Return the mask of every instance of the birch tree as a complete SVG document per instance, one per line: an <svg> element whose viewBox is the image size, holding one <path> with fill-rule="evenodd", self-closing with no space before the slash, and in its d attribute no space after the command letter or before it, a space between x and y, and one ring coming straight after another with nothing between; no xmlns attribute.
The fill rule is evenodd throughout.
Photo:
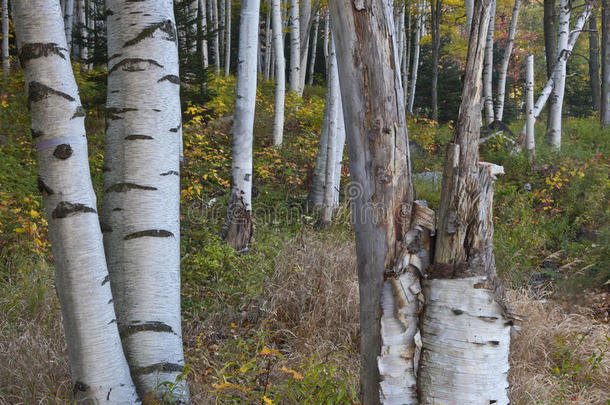
<svg viewBox="0 0 610 405"><path fill-rule="evenodd" d="M225 77L228 77L230 72L231 48L231 16L232 0L226 0L225 23L224 27L225 41L225 52L224 69L224 73Z"/></svg>
<svg viewBox="0 0 610 405"><path fill-rule="evenodd" d="M478 146L481 110L478 101L481 93L484 52L490 13L490 0L475 0L462 93L462 100L457 122L454 142L449 145L444 166L435 250L434 264L427 273L423 284L425 307L420 325L422 345L418 376L419 404L508 404L508 356L510 340L510 324L500 281L496 275L492 241L493 233L493 181L502 167L478 162Z"/></svg>
<svg viewBox="0 0 610 405"><path fill-rule="evenodd" d="M231 246L238 251L246 250L252 238L254 230L251 215L252 207L251 202L252 180L252 153L254 117L256 96L257 69L258 27L259 18L260 0L242 0L240 21L236 97L232 144L233 148L231 193L228 206L227 215L221 234L224 240Z"/></svg>
<svg viewBox="0 0 610 405"><path fill-rule="evenodd" d="M74 0L65 0L64 17L64 26L67 45L71 54L72 50L72 32L73 24L74 4Z"/></svg>
<svg viewBox="0 0 610 405"><path fill-rule="evenodd" d="M289 19L290 31L290 56L289 79L289 90L298 94L299 90L300 76L300 40L299 13L299 9L298 0L290 0L290 15Z"/></svg>
<svg viewBox="0 0 610 405"><path fill-rule="evenodd" d="M525 142L528 158L530 162L533 162L535 158L535 143L534 130L535 120L533 112L534 106L534 55L531 54L527 56L526 63L526 133Z"/></svg>
<svg viewBox="0 0 610 405"><path fill-rule="evenodd" d="M118 403L133 404L139 402L123 352L117 326L97 211L95 194L91 183L84 120L85 114L79 98L77 85L73 75L59 2L39 0L12 1L13 17L18 43L20 64L23 68L32 122L32 135L36 150L39 169L38 185L43 197L55 267L55 283L60 303L69 358L75 399L79 403L114 404Z"/></svg>
<svg viewBox="0 0 610 405"><path fill-rule="evenodd" d="M338 0L329 3L332 16L338 64L353 191L352 208L355 231L360 293L361 355L361 402L367 404L417 404L413 357L415 349L414 338L417 327L417 295L419 284L416 268L407 267L411 257L403 248L410 243L411 214L413 203L413 192L410 174L408 144L404 103L393 23L391 4L387 1L365 0L353 3L349 0Z"/></svg>
<svg viewBox="0 0 610 405"><path fill-rule="evenodd" d="M9 31L8 2L8 0L2 0L1 10L2 16L2 42L1 46L2 50L1 58L2 62L3 75L6 79L9 75L10 71L9 46L9 40L8 42Z"/></svg>
<svg viewBox="0 0 610 405"><path fill-rule="evenodd" d="M313 20L311 0L301 0L300 5L299 23L300 41L300 53L299 84L298 95L302 96L306 78L307 64L309 53L309 46L310 44L309 39Z"/></svg>
<svg viewBox="0 0 610 405"><path fill-rule="evenodd" d="M601 100L601 107L600 116L601 126L604 127L610 125L610 4L609 0L602 0L602 67Z"/></svg>
<svg viewBox="0 0 610 405"><path fill-rule="evenodd" d="M484 103L486 122L489 126L494 120L493 86L492 87L493 79L493 53L494 41L495 19L497 0L492 0L491 4L490 19L488 25L488 31L485 49L485 54L483 78L484 83L483 87Z"/></svg>
<svg viewBox="0 0 610 405"><path fill-rule="evenodd" d="M218 0L211 0L211 7L209 8L210 18L212 22L212 27L213 31L212 38L212 54L214 59L214 63L216 75L218 78L220 75L220 59L219 36L219 31L218 8Z"/></svg>
<svg viewBox="0 0 610 405"><path fill-rule="evenodd" d="M86 4L85 0L78 0L78 27L80 39L79 50L79 57L80 61L83 65L83 69L87 68L86 67L86 62L88 58L88 41L87 37L88 35L86 21L86 17L87 13Z"/></svg>
<svg viewBox="0 0 610 405"><path fill-rule="evenodd" d="M106 148L104 167L104 196L102 221L106 251L119 328L126 356L139 394L144 398L157 390L160 383L166 381L174 382L184 367L181 332L180 299L180 244L179 207L180 197L179 166L181 131L177 40L172 1L136 2L128 0L108 0L106 4L108 33L108 78ZM189 400L186 385L182 381L171 394L175 400Z"/></svg>
<svg viewBox="0 0 610 405"><path fill-rule="evenodd" d="M319 22L319 10L317 10L314 17L313 26L313 30L311 42L311 55L310 59L308 73L309 71L308 83L310 86L313 85L314 77L315 63L316 59L318 38Z"/></svg>
<svg viewBox="0 0 610 405"><path fill-rule="evenodd" d="M411 76L410 89L408 93L408 102L407 111L411 114L413 113L413 109L415 97L419 65L420 45L422 35L423 15L423 8L421 5L421 0L417 0L417 14L415 30L415 35L413 55L413 59ZM405 81L404 85L406 86L407 82Z"/></svg>
<svg viewBox="0 0 610 405"><path fill-rule="evenodd" d="M203 69L207 69L209 65L209 60L207 36L208 35L207 22L207 0L198 0L198 46L201 57L201 61Z"/></svg>
<svg viewBox="0 0 610 405"><path fill-rule="evenodd" d="M271 72L272 66L272 26L271 20L272 7L268 1L265 22L264 60L263 76L265 80L269 80Z"/></svg>
<svg viewBox="0 0 610 405"><path fill-rule="evenodd" d="M589 22L589 74L592 99L592 106L593 110L599 113L600 109L601 86L600 79L600 64L599 59L600 55L599 50L599 32L597 28L597 11L594 7Z"/></svg>
<svg viewBox="0 0 610 405"><path fill-rule="evenodd" d="M557 62L557 66L554 71L554 83L551 98L553 102L550 109L549 126L547 133L547 141L554 149L559 149L561 144L561 128L562 110L565 87L567 60L567 51L570 29L570 25L569 27L572 4L570 0L560 0L559 24L558 43L557 47L559 56Z"/></svg>
<svg viewBox="0 0 610 405"><path fill-rule="evenodd" d="M512 15L507 42L498 76L497 95L497 103L495 116L495 120L502 121L504 108L507 73L512 51L517 26L521 0L515 0Z"/></svg>
<svg viewBox="0 0 610 405"><path fill-rule="evenodd" d="M272 16L274 57L275 55L276 77L275 100L274 110L273 141L273 145L281 145L283 138L284 116L285 88L285 62L281 15L281 0L272 0Z"/></svg>
<svg viewBox="0 0 610 405"><path fill-rule="evenodd" d="M430 0L430 23L432 54L432 67L431 100L432 120L438 123L438 81L441 43L440 42L440 25L442 9L442 4L443 0Z"/></svg>

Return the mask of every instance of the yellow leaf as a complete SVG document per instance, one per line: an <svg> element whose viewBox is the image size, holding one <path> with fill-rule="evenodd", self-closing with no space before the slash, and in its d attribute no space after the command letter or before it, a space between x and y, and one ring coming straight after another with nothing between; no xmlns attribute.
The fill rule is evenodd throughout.
<svg viewBox="0 0 610 405"><path fill-rule="evenodd" d="M280 355L281 354L277 351L273 349L271 349L265 346L261 351L259 354L259 356L278 355Z"/></svg>
<svg viewBox="0 0 610 405"><path fill-rule="evenodd" d="M266 404L273 405L273 404L272 400L268 398L265 396L263 396L264 403Z"/></svg>
<svg viewBox="0 0 610 405"><path fill-rule="evenodd" d="M30 212L30 216L34 219L38 218L41 215L38 212L33 209L31 209Z"/></svg>
<svg viewBox="0 0 610 405"><path fill-rule="evenodd" d="M287 369L284 365L280 370L286 373L292 374L292 377L295 379L303 379L303 377L301 374L294 370L290 369Z"/></svg>

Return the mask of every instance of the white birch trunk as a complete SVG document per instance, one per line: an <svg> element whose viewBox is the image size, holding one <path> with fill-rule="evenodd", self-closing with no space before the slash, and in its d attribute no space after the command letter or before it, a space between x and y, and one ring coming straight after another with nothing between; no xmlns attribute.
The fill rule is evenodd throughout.
<svg viewBox="0 0 610 405"><path fill-rule="evenodd" d="M530 54L527 58L526 63L526 113L526 133L525 142L528 158L532 162L535 157L535 145L534 128L535 120L533 112L534 106L534 55Z"/></svg>
<svg viewBox="0 0 610 405"><path fill-rule="evenodd" d="M319 22L319 11L317 11L314 18L313 27L312 41L311 46L311 54L309 66L309 71L308 69L309 75L308 84L313 86L314 77L315 63L316 59L318 38Z"/></svg>
<svg viewBox="0 0 610 405"><path fill-rule="evenodd" d="M274 115L273 138L273 144L278 146L282 144L283 137L285 92L285 61L282 29L281 0L272 0L272 16L274 57L275 55L276 77L275 102Z"/></svg>
<svg viewBox="0 0 610 405"><path fill-rule="evenodd" d="M269 80L270 78L272 66L272 34L271 19L272 5L270 8L269 3L265 21L265 41L264 46L265 50L264 55L264 64L263 75L265 80Z"/></svg>
<svg viewBox="0 0 610 405"><path fill-rule="evenodd" d="M415 40L411 79L407 111L412 114L413 112L414 101L415 97L417 80L419 64L420 46L422 30L423 20L423 9L420 4L420 1L418 1L417 10L416 29L415 36Z"/></svg>
<svg viewBox="0 0 610 405"><path fill-rule="evenodd" d="M504 53L498 76L497 95L497 103L495 116L495 120L502 121L503 117L507 71L511 56L517 26L521 0L515 0L513 9L511 22L508 34L508 41Z"/></svg>
<svg viewBox="0 0 610 405"><path fill-rule="evenodd" d="M298 0L290 0L290 56L289 79L289 91L299 94L300 72L300 43L299 10Z"/></svg>
<svg viewBox="0 0 610 405"><path fill-rule="evenodd" d="M138 2L127 0L107 0L108 52L109 56L106 143L103 214L104 239L119 328L128 362L139 394L144 397L158 389L160 382L174 382L184 367L181 332L180 299L180 241L179 208L180 197L179 166L181 130L177 38L172 1ZM185 382L180 382L172 394L175 399L189 400Z"/></svg>
<svg viewBox="0 0 610 405"><path fill-rule="evenodd" d="M494 37L495 26L496 4L496 0L492 0L489 24L485 52L483 79L483 91L485 114L487 125L490 125L494 120L493 84L493 59Z"/></svg>
<svg viewBox="0 0 610 405"><path fill-rule="evenodd" d="M335 207L339 207L340 193L340 187L343 155L346 136L341 93L338 98L337 128L336 129L336 150L335 165L336 165L334 182L333 187L333 202ZM338 90L340 93L340 88Z"/></svg>
<svg viewBox="0 0 610 405"><path fill-rule="evenodd" d="M240 22L236 95L237 95L234 118L233 135L232 185L227 216L222 232L223 239L236 250L242 251L247 249L253 233L253 228L251 216L252 166L253 131L256 95L258 34L260 0L242 0Z"/></svg>
<svg viewBox="0 0 610 405"><path fill-rule="evenodd" d="M1 10L2 14L2 42L1 46L2 50L2 54L1 54L3 74L6 79L9 75L10 71L9 46L9 42L8 40L9 32L8 3L8 0L2 0Z"/></svg>
<svg viewBox="0 0 610 405"><path fill-rule="evenodd" d="M468 35L469 35L472 23L474 0L465 0L465 5L466 21L465 30Z"/></svg>
<svg viewBox="0 0 610 405"><path fill-rule="evenodd" d="M218 11L219 29L219 45L220 59L219 59L221 66L221 70L225 67L222 64L225 52L225 24L226 0L220 0L218 4L217 13Z"/></svg>
<svg viewBox="0 0 610 405"><path fill-rule="evenodd" d="M211 0L210 15L212 22L212 27L214 33L212 37L212 53L214 60L215 71L217 77L220 77L220 59L219 36L218 3L218 0Z"/></svg>
<svg viewBox="0 0 610 405"><path fill-rule="evenodd" d="M323 48L325 61L325 66L329 65L328 64L329 43L330 29L329 13L327 12L324 20L325 24L324 29L324 44Z"/></svg>
<svg viewBox="0 0 610 405"><path fill-rule="evenodd" d="M88 58L88 32L86 22L86 16L87 12L85 0L79 0L79 15L78 13L79 21L79 28L81 43L79 46L79 57L82 64L82 69L87 69L86 62Z"/></svg>
<svg viewBox="0 0 610 405"><path fill-rule="evenodd" d="M310 43L309 38L313 19L312 18L312 9L311 0L301 0L300 5L299 25L300 39L300 53L299 84L298 95L302 96L306 79L306 74Z"/></svg>
<svg viewBox="0 0 610 405"><path fill-rule="evenodd" d="M64 26L67 45L67 49L71 52L72 48L72 32L73 24L74 4L74 0L65 0L64 17Z"/></svg>
<svg viewBox="0 0 610 405"><path fill-rule="evenodd" d="M568 0L560 0L560 7L558 35L558 44L557 48L558 54L558 65L554 72L554 84L551 96L553 102L550 109L549 128L547 135L547 140L552 147L559 150L561 145L562 115L562 110L566 76L568 39L570 31L569 25L572 3Z"/></svg>
<svg viewBox="0 0 610 405"><path fill-rule="evenodd" d="M61 306L71 370L75 400L79 403L114 404L134 404L139 402L123 352L116 320L97 211L95 194L91 182L84 122L85 114L80 102L77 85L73 75L59 2L39 0L12 1L13 17L18 43L20 59L24 73L32 122L32 138L36 146L39 169L38 186L42 192L55 264L55 283Z"/></svg>
<svg viewBox="0 0 610 405"><path fill-rule="evenodd" d="M326 226L330 224L334 207L334 194L336 162L337 136L337 127L339 100L339 88L337 64L334 41L331 35L329 53L329 64L328 85L330 94L328 112L329 117L328 122L328 133L324 185L323 201L321 215L321 223Z"/></svg>
<svg viewBox="0 0 610 405"><path fill-rule="evenodd" d="M232 0L226 0L225 25L224 29L225 39L225 48L224 73L225 77L228 77L230 72L231 48L231 18Z"/></svg>
<svg viewBox="0 0 610 405"><path fill-rule="evenodd" d="M201 49L202 65L204 69L207 69L209 65L208 42L206 38L208 34L207 23L207 0L199 0L198 4L200 11L199 15L200 21L201 31L199 41L201 41L200 45Z"/></svg>

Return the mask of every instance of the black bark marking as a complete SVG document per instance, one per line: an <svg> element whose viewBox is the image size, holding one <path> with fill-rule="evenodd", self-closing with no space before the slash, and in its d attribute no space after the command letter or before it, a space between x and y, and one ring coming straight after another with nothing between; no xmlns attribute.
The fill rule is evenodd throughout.
<svg viewBox="0 0 610 405"><path fill-rule="evenodd" d="M62 51L67 51L66 49L61 47L55 43L27 43L22 46L19 52L19 61L22 67L26 67L26 64L30 61L42 57L46 57L54 54L59 56L65 60L66 58Z"/></svg>
<svg viewBox="0 0 610 405"><path fill-rule="evenodd" d="M176 31L174 26L171 20L166 20L161 22L152 24L145 28L135 37L129 41L125 42L124 47L135 45L141 41L146 38L152 37L155 31L159 30L167 35L161 39L176 42Z"/></svg>
<svg viewBox="0 0 610 405"><path fill-rule="evenodd" d="M170 171L163 173L159 174L162 176L173 175L179 176L179 172L178 171L170 170Z"/></svg>
<svg viewBox="0 0 610 405"><path fill-rule="evenodd" d="M134 135L129 135L124 138L126 140L150 140L155 139L151 136L147 135L133 134Z"/></svg>
<svg viewBox="0 0 610 405"><path fill-rule="evenodd" d="M111 210L115 212L122 211L124 210L121 208L116 207L118 208L113 208L115 209Z"/></svg>
<svg viewBox="0 0 610 405"><path fill-rule="evenodd" d="M500 343L500 342L496 340L491 340L493 341L489 341L490 344L494 346L498 346Z"/></svg>
<svg viewBox="0 0 610 405"><path fill-rule="evenodd" d="M70 118L73 119L79 117L85 117L86 115L86 111L82 105L77 107L76 107L75 111L72 117Z"/></svg>
<svg viewBox="0 0 610 405"><path fill-rule="evenodd" d="M111 168L107 167L109 166L103 165L102 168L102 172L110 172L111 170Z"/></svg>
<svg viewBox="0 0 610 405"><path fill-rule="evenodd" d="M38 187L39 191L44 195L45 194L50 195L54 194L54 192L51 188L47 186L40 175L39 175L37 179Z"/></svg>
<svg viewBox="0 0 610 405"><path fill-rule="evenodd" d="M169 132L177 133L180 128L181 128L181 124L177 125L179 126L169 129Z"/></svg>
<svg viewBox="0 0 610 405"><path fill-rule="evenodd" d="M171 83L178 85L180 85L180 79L178 76L174 75L164 75L160 80L159 78L158 83L164 81L168 81Z"/></svg>
<svg viewBox="0 0 610 405"><path fill-rule="evenodd" d="M115 319L111 320L108 324L108 325L118 322L116 321L118 320Z"/></svg>
<svg viewBox="0 0 610 405"><path fill-rule="evenodd" d="M138 110L135 108L116 108L110 107L112 108L106 108L106 118L112 120L116 120L125 118L122 116L125 112L136 111Z"/></svg>
<svg viewBox="0 0 610 405"><path fill-rule="evenodd" d="M158 363L147 366L133 369L132 375L136 376L154 373L155 372L180 372L183 370L183 366L179 364L173 363Z"/></svg>
<svg viewBox="0 0 610 405"><path fill-rule="evenodd" d="M107 394L106 399L108 402L110 397L110 396L112 389L113 388L110 388Z"/></svg>
<svg viewBox="0 0 610 405"><path fill-rule="evenodd" d="M110 91L110 93L115 94L120 92L120 90L114 90Z"/></svg>
<svg viewBox="0 0 610 405"><path fill-rule="evenodd" d="M452 312L456 315L460 315L464 313L465 312L459 309L452 309Z"/></svg>
<svg viewBox="0 0 610 405"><path fill-rule="evenodd" d="M145 71L146 69L140 66L143 63L147 63L147 64L163 68L163 66L153 59L133 58L128 58L120 61L112 66L112 67L108 72L109 75L120 68L124 71L129 72L134 72Z"/></svg>
<svg viewBox="0 0 610 405"><path fill-rule="evenodd" d="M101 284L101 286L105 285L108 281L109 283L109 275L106 275Z"/></svg>
<svg viewBox="0 0 610 405"><path fill-rule="evenodd" d="M108 299L110 300L106 303L109 304L113 303L113 299L111 298L112 299Z"/></svg>
<svg viewBox="0 0 610 405"><path fill-rule="evenodd" d="M76 381L73 388L73 393L75 396L79 393L77 392L84 392L88 391L90 387L86 384L80 381Z"/></svg>
<svg viewBox="0 0 610 405"><path fill-rule="evenodd" d="M102 233L108 233L113 232L113 228L109 225L106 223L102 221L100 221L100 228Z"/></svg>
<svg viewBox="0 0 610 405"><path fill-rule="evenodd" d="M70 145L68 144L59 144L55 149L53 153L54 156L59 159L63 160L67 159L72 155L73 151Z"/></svg>
<svg viewBox="0 0 610 405"><path fill-rule="evenodd" d="M125 192L131 190L139 190L154 191L158 189L155 187L139 185L134 183L118 183L111 186L104 191L107 192Z"/></svg>
<svg viewBox="0 0 610 405"><path fill-rule="evenodd" d="M73 97L65 93L56 90L37 81L31 81L28 87L28 106L35 102L38 102L46 98L51 95L55 95L63 98L72 102L76 100Z"/></svg>
<svg viewBox="0 0 610 405"><path fill-rule="evenodd" d="M119 330L120 337L123 339L133 334L144 331L174 333L173 329L170 326L163 322L157 321L148 321L150 322L138 323L122 327Z"/></svg>
<svg viewBox="0 0 610 405"><path fill-rule="evenodd" d="M172 232L165 230L160 230L154 229L152 230L148 230L140 231L129 234L123 238L125 239L123 240L129 240L138 238L143 237L174 237L174 234Z"/></svg>
<svg viewBox="0 0 610 405"><path fill-rule="evenodd" d="M44 136L44 132L42 131L36 130L32 128L31 129L30 128L31 132L32 139L33 139Z"/></svg>
<svg viewBox="0 0 610 405"><path fill-rule="evenodd" d="M97 213L96 210L83 204L77 203L72 203L65 201L60 201L57 205L52 214L52 219L60 219L76 215L80 213Z"/></svg>
<svg viewBox="0 0 610 405"><path fill-rule="evenodd" d="M106 9L104 13L105 16L110 16L114 15L114 12L110 9Z"/></svg>
<svg viewBox="0 0 610 405"><path fill-rule="evenodd" d="M151 109L156 112L161 112L161 110L159 109Z"/></svg>
<svg viewBox="0 0 610 405"><path fill-rule="evenodd" d="M123 55L120 53L116 53L112 55L108 58L108 62L109 61L115 58L121 57Z"/></svg>

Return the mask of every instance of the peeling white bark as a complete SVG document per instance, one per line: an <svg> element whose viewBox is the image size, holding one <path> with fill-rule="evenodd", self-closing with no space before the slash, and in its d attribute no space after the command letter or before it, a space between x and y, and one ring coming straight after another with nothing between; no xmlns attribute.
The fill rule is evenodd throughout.
<svg viewBox="0 0 610 405"><path fill-rule="evenodd" d="M272 14L273 36L273 42L276 71L275 105L274 112L273 141L273 145L281 145L283 138L284 116L285 90L286 81L285 78L285 62L283 38L282 32L281 0L272 0Z"/></svg>
<svg viewBox="0 0 610 405"><path fill-rule="evenodd" d="M503 115L505 96L507 71L511 56L513 47L515 34L516 32L521 0L515 0L513 9L511 22L508 34L508 41L504 53L498 76L497 95L497 103L495 116L495 120L502 121Z"/></svg>
<svg viewBox="0 0 610 405"><path fill-rule="evenodd" d="M104 170L103 232L119 328L128 362L138 391L142 397L158 389L161 382L174 382L184 366L181 332L180 289L179 163L181 130L177 37L172 1L138 2L127 0L108 0L108 81L106 147ZM185 382L180 382L173 393L174 399L189 399Z"/></svg>
<svg viewBox="0 0 610 405"><path fill-rule="evenodd" d="M48 223L55 268L55 282L60 302L74 388L75 400L79 403L116 404L132 404L139 402L123 352L117 326L97 211L95 194L91 182L84 122L84 116L71 66L59 2L40 0L12 1L14 21L20 56L25 78L32 121L32 136L36 147L39 166L38 184L42 193Z"/></svg>

